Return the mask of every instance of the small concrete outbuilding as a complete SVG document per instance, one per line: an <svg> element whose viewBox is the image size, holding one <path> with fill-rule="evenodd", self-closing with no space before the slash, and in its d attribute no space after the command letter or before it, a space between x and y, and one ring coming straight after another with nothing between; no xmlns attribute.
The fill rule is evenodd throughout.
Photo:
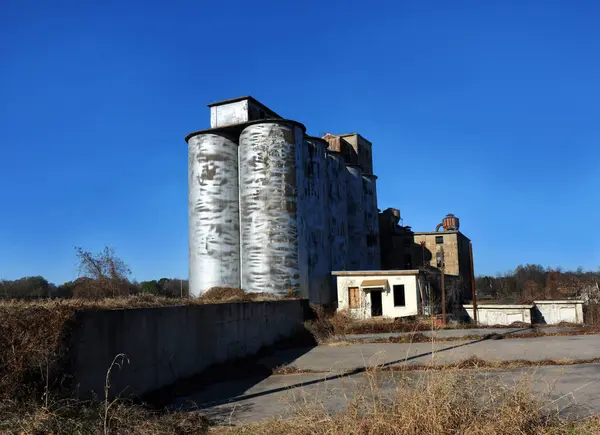
<svg viewBox="0 0 600 435"><path fill-rule="evenodd" d="M420 297L420 278L418 270L388 270L384 271L335 271L331 273L337 278L338 311L347 310L351 316L361 320L373 317L386 317L393 318L400 317L415 316L419 313Z"/></svg>
<svg viewBox="0 0 600 435"><path fill-rule="evenodd" d="M568 323L579 324L583 323L583 300L543 300L541 301L534 301L535 306L533 316L534 323L541 324L558 324L562 322Z"/></svg>
<svg viewBox="0 0 600 435"><path fill-rule="evenodd" d="M532 310L535 306L531 304L521 305L513 305L477 304L477 320L478 324L484 326L505 325L509 325L516 322L530 324L532 321ZM462 305L470 319L473 320L473 305Z"/></svg>

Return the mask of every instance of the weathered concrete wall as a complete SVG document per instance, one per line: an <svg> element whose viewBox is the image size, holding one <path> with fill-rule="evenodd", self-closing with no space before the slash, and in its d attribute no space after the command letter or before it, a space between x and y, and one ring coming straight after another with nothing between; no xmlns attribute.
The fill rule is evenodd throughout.
<svg viewBox="0 0 600 435"><path fill-rule="evenodd" d="M93 392L103 397L106 372L117 354L125 354L129 361L120 369L114 367L111 377L111 396L122 393L129 396L143 394L171 384L179 380L199 373L211 365L253 355L266 346L305 334L303 322L308 311L308 302L304 300L279 301L177 306L137 309L78 311L71 346L71 372L79 386L79 395L83 398L93 398Z"/></svg>
<svg viewBox="0 0 600 435"><path fill-rule="evenodd" d="M533 319L534 323L543 324L557 324L563 322L582 324L583 322L583 301L579 300L547 300L543 301L534 301L534 315Z"/></svg>
<svg viewBox="0 0 600 435"><path fill-rule="evenodd" d="M249 103L247 99L226 104L214 106L210 108L211 128L221 127L223 126L243 123L249 121Z"/></svg>
<svg viewBox="0 0 600 435"><path fill-rule="evenodd" d="M241 284L243 289L250 292L265 292L284 296L289 291L299 291L304 296L308 297L308 289L300 284L300 271L307 267L304 258L299 258L299 254L307 251L298 245L304 242L304 238L298 238L298 216L304 216L303 202L298 202L297 188L302 181L303 174L297 172L299 156L303 147L303 130L295 123L283 120L276 122L263 122L250 125L242 131L239 141L239 165L241 261Z"/></svg>
<svg viewBox="0 0 600 435"><path fill-rule="evenodd" d="M509 325L515 322L531 323L532 319L532 313L533 305L481 305L477 304L477 320L479 325ZM473 320L473 305L463 305L463 306L470 320Z"/></svg>
<svg viewBox="0 0 600 435"><path fill-rule="evenodd" d="M240 287L240 251L238 173L238 144L225 137L214 134L202 134L190 138L188 146L188 184L189 250L189 286L191 296L197 296L214 286Z"/></svg>

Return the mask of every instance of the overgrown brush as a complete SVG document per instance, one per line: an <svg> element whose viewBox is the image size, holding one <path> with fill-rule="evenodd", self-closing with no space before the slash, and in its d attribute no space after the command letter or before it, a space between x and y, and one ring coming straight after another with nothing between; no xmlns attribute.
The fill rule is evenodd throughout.
<svg viewBox="0 0 600 435"><path fill-rule="evenodd" d="M423 320L420 319L411 321L400 319L375 319L359 320L354 318L346 311L338 311L329 316L321 306L313 305L314 319L306 322L305 326L313 335L318 342L322 343L337 337L343 338L344 335L349 334L383 333L398 332L411 332L431 330L434 326L429 319Z"/></svg>
<svg viewBox="0 0 600 435"><path fill-rule="evenodd" d="M111 408L108 420L104 419L102 404L69 400L50 401L47 407L33 401L22 402L18 404L5 400L0 400L0 433L39 434L136 434L143 435L164 434L185 435L189 434L200 435L207 433L209 423L208 419L198 412L156 412L128 401L117 401Z"/></svg>

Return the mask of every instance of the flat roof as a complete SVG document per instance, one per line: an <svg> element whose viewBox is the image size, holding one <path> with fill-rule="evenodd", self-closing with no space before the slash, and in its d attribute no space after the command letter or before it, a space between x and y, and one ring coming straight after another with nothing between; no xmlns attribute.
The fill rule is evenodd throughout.
<svg viewBox="0 0 600 435"><path fill-rule="evenodd" d="M497 304L499 305L491 304L481 304L477 303L477 309L528 309L532 309L534 305L533 304L529 305L521 304L507 305L503 305ZM473 305L471 304L469 305L463 305L463 308L468 308L473 309Z"/></svg>
<svg viewBox="0 0 600 435"><path fill-rule="evenodd" d="M330 275L337 276L390 276L413 275L419 275L419 269L414 269L412 270L382 270L356 271L332 271Z"/></svg>
<svg viewBox="0 0 600 435"><path fill-rule="evenodd" d="M534 304L538 305L539 304L570 304L574 303L579 304L583 304L584 300L534 300Z"/></svg>
<svg viewBox="0 0 600 435"><path fill-rule="evenodd" d="M278 117L282 117L281 116L251 96L249 94L248 96L244 96L223 100L207 104L207 107L211 107L233 103L245 100L249 100L255 104L258 105L272 113Z"/></svg>
<svg viewBox="0 0 600 435"><path fill-rule="evenodd" d="M372 145L372 142L367 139L359 133L355 132L351 132L353 133L346 133L337 135L341 137L355 136L359 136L365 141Z"/></svg>
<svg viewBox="0 0 600 435"><path fill-rule="evenodd" d="M290 123L299 126L306 133L306 127L301 123L297 121L285 119L261 119L238 124L235 124L212 128L205 129L193 132L185 136L185 141L187 142L194 136L207 133L212 134L222 135L227 137L236 142L243 129L253 124L268 123Z"/></svg>
<svg viewBox="0 0 600 435"><path fill-rule="evenodd" d="M466 238L467 240L471 240L461 232L457 230L453 230L451 231L445 231L417 232L412 232L413 235L435 235L454 234L459 234Z"/></svg>

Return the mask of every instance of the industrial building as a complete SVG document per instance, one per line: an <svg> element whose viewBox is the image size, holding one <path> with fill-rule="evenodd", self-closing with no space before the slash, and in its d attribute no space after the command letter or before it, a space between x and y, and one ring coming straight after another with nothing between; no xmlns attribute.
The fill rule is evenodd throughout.
<svg viewBox="0 0 600 435"><path fill-rule="evenodd" d="M459 231L460 225L459 218L449 213L432 232L414 232L410 226L399 225L401 219L399 209L389 208L379 214L382 270L406 270L427 268L444 272L446 276L457 283L461 288L462 299L471 299L472 279L473 279L472 250L471 241L464 234Z"/></svg>
<svg viewBox="0 0 600 435"><path fill-rule="evenodd" d="M338 300L333 270L380 270L379 224L376 185L372 162L372 144L357 133L337 135L328 134L321 138L308 135L305 126L297 121L285 119L250 96L210 104L210 128L190 133L186 138L188 145L189 275L190 295L197 296L215 286L240 287L249 292L262 292L283 295L293 292L321 304L333 304Z"/></svg>

